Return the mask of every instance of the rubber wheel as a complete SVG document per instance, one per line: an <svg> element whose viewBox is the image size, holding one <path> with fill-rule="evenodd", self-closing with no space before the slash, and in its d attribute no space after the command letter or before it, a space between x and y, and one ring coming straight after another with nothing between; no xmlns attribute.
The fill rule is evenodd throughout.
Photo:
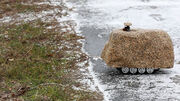
<svg viewBox="0 0 180 101"><path fill-rule="evenodd" d="M144 74L146 71L146 69L144 68L138 68L138 72L141 74Z"/></svg>
<svg viewBox="0 0 180 101"><path fill-rule="evenodd" d="M152 68L147 68L146 71L148 74L152 74L154 71L154 69Z"/></svg>
<svg viewBox="0 0 180 101"><path fill-rule="evenodd" d="M130 68L130 73L134 74L137 73L137 68Z"/></svg>
<svg viewBox="0 0 180 101"><path fill-rule="evenodd" d="M125 68L121 68L122 73L127 74L129 72L129 68L127 67L123 67Z"/></svg>

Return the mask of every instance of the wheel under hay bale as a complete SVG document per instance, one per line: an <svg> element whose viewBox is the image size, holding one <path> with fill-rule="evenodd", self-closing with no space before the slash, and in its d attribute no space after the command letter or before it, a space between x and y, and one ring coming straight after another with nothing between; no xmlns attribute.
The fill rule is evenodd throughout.
<svg viewBox="0 0 180 101"><path fill-rule="evenodd" d="M106 43L101 55L101 58L105 61L108 66L115 68L121 68L122 73L127 73L129 72L133 74L137 73L138 72L142 74L146 72L148 73L152 73L156 70L163 68L165 69L172 68L174 64L174 54L172 41L169 35L165 32L161 30L156 30L136 29L132 29L130 30L128 26L128 29L122 29L114 30L111 34L109 39L107 43Z"/></svg>

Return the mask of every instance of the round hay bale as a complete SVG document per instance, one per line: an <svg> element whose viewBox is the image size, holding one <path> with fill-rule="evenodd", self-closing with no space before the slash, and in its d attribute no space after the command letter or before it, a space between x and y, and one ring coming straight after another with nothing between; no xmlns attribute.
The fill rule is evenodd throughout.
<svg viewBox="0 0 180 101"><path fill-rule="evenodd" d="M101 57L106 63L108 66L117 68L118 67L124 67L143 68L172 68L174 64L174 56L173 45L170 36L165 32L161 30L149 30L139 29L135 29L128 31L124 31L121 29L117 30L114 30L111 34L109 40L106 44L102 52Z"/></svg>

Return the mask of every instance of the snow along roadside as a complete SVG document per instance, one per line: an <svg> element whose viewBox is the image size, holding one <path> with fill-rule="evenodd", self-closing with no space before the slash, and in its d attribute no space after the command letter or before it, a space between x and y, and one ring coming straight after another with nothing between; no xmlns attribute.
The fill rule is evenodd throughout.
<svg viewBox="0 0 180 101"><path fill-rule="evenodd" d="M108 99L108 93L106 93L103 89L103 88L100 83L94 71L93 70L93 65L94 65L91 61L89 58L88 60L82 63L81 63L77 66L83 67L79 70L83 72L86 71L86 73L82 73L84 77L85 76L87 77L82 79L84 80L79 80L82 84L87 85L89 88L89 90L94 91L100 93L104 94L103 95L104 101L108 101L109 97ZM78 35L83 36L81 33L80 28L81 24L80 26L80 22L77 16L77 13L73 12L70 13L72 14L68 17L71 17L72 21L73 19L77 25L75 28L76 31ZM77 41L80 42L82 44L82 48L81 51L87 55L89 56L88 52L85 49L85 39L82 39ZM74 8L73 4L69 2L67 2L67 6L70 8ZM85 64L85 62L89 63L88 64L88 65L87 69L84 64Z"/></svg>

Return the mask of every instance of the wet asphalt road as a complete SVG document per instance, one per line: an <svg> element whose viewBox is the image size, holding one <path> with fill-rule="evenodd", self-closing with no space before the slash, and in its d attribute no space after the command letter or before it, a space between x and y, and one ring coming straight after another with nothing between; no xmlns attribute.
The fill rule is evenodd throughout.
<svg viewBox="0 0 180 101"><path fill-rule="evenodd" d="M179 36L176 35L176 33L180 32L179 27L173 27L173 23L167 23L171 17L167 14L161 9L165 9L163 4L159 6L155 4L149 5L151 0L129 0L130 2L133 1L132 3L137 2L142 4L137 6L135 5L119 8L111 11L119 10L119 14L107 13L105 9L99 10L97 6L93 7L88 3L93 3L93 0L70 0L71 3L76 6L77 19L79 20L79 24L81 33L85 36L86 41L85 42L85 50L90 54L91 60L94 65L93 70L100 83L99 87L103 92L105 96L106 100L113 101L180 101L180 66L176 63L174 69L166 70L161 70L150 75L147 74L143 75L125 75L114 69L106 66L106 64L99 58L104 45L108 39L110 32L114 29L122 27L123 17L122 18L123 13L129 13L137 11L137 14L143 14L144 18L141 19L147 22L139 20L140 24L135 26L139 27L148 28L153 28L159 26L161 26L157 28L162 28L172 34L170 36L172 37L175 49L175 55L179 55L178 51L180 51L178 47L180 46ZM135 17L132 13L130 16L133 16L134 19L140 19L139 17ZM153 13L153 9L157 9L157 13ZM138 21L132 20L133 23L137 23ZM176 57L175 62L180 61ZM180 22L174 21L174 23L177 22L180 26ZM143 6L144 1L147 3ZM118 25L118 21L122 23ZM113 23L112 22L117 20L117 22ZM177 9L171 8L175 11ZM175 18L171 20L176 20ZM147 25L144 23L149 23ZM117 19L115 18L120 17ZM164 18L163 15L161 15L164 14ZM160 1L161 4L161 0Z"/></svg>

